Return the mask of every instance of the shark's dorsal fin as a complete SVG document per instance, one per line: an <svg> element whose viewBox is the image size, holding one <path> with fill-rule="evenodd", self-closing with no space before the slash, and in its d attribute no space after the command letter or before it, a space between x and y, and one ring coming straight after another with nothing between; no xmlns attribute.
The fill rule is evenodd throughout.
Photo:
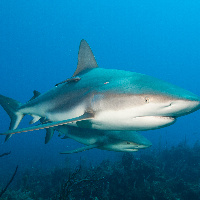
<svg viewBox="0 0 200 200"><path fill-rule="evenodd" d="M80 73L86 70L93 69L93 68L97 68L98 66L94 56L90 47L86 41L85 40L81 40L79 48L78 59L78 63L77 68L72 77L74 77L78 75Z"/></svg>
<svg viewBox="0 0 200 200"><path fill-rule="evenodd" d="M40 95L42 94L38 91L34 90L33 93L35 98L39 96Z"/></svg>

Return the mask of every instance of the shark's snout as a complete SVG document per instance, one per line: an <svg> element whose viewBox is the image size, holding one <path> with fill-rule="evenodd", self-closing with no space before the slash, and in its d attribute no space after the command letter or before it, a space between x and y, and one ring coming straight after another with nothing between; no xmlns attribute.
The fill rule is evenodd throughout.
<svg viewBox="0 0 200 200"><path fill-rule="evenodd" d="M174 109L176 112L174 116L177 117L181 116L186 115L195 111L199 109L200 109L200 97L194 94L193 93L186 90L181 89L177 89L177 98L175 98L175 100L171 102L171 109Z"/></svg>
<svg viewBox="0 0 200 200"><path fill-rule="evenodd" d="M179 117L194 112L199 109L200 109L200 101L198 100L175 100L177 101L172 101L169 105L164 108L169 111L169 116Z"/></svg>

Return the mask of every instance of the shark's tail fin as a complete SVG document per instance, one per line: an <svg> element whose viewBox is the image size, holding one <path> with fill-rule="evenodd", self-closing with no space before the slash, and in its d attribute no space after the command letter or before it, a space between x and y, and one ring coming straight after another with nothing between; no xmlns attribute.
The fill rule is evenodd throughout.
<svg viewBox="0 0 200 200"><path fill-rule="evenodd" d="M1 95L0 96L0 104L4 109L10 117L11 119L9 130L13 130L17 128L22 119L24 115L22 113L18 112L17 112L19 107L22 105L21 103L8 97ZM10 134L6 136L5 141L7 141L11 136L11 134Z"/></svg>

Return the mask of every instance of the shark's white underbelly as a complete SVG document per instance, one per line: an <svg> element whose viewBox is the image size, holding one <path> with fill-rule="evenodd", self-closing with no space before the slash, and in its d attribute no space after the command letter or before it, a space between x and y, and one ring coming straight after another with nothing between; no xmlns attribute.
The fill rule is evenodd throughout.
<svg viewBox="0 0 200 200"><path fill-rule="evenodd" d="M160 128L164 126L167 126L175 122L175 119L170 117L152 116L136 116L129 111L131 110L123 110L119 111L110 111L102 112L98 114L96 114L94 119L91 120L92 126L92 128L96 129L107 130L128 130L139 131L153 129Z"/></svg>
<svg viewBox="0 0 200 200"><path fill-rule="evenodd" d="M146 130L155 129L170 125L175 122L175 119L170 117L152 116L147 116L141 115L134 113L134 111L130 109L114 111L113 110L100 112L98 112L94 114L94 119L90 120L91 124L90 128L102 130L126 130L141 131ZM63 120L75 118L84 114L85 110L85 106L82 104L72 109L67 112L54 113L48 112L46 113L46 117L51 121L61 121ZM78 126L76 122L72 123L67 125L75 126Z"/></svg>

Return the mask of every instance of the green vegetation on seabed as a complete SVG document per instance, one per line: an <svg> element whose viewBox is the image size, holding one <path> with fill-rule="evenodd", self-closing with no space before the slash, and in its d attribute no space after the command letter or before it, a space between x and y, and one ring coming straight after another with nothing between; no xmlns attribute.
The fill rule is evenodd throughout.
<svg viewBox="0 0 200 200"><path fill-rule="evenodd" d="M9 188L3 196L4 200L57 200L133 200L139 200L143 199L148 200L196 200L200 199L200 144L198 141L192 148L183 143L179 144L178 146L163 150L150 152L146 151L138 158L134 157L135 154L124 153L120 161L113 163L106 160L96 167L79 166L74 171L68 167L60 169L55 169L48 173L39 170L39 169L34 172L23 172L21 180L13 181L16 182L15 190Z"/></svg>

